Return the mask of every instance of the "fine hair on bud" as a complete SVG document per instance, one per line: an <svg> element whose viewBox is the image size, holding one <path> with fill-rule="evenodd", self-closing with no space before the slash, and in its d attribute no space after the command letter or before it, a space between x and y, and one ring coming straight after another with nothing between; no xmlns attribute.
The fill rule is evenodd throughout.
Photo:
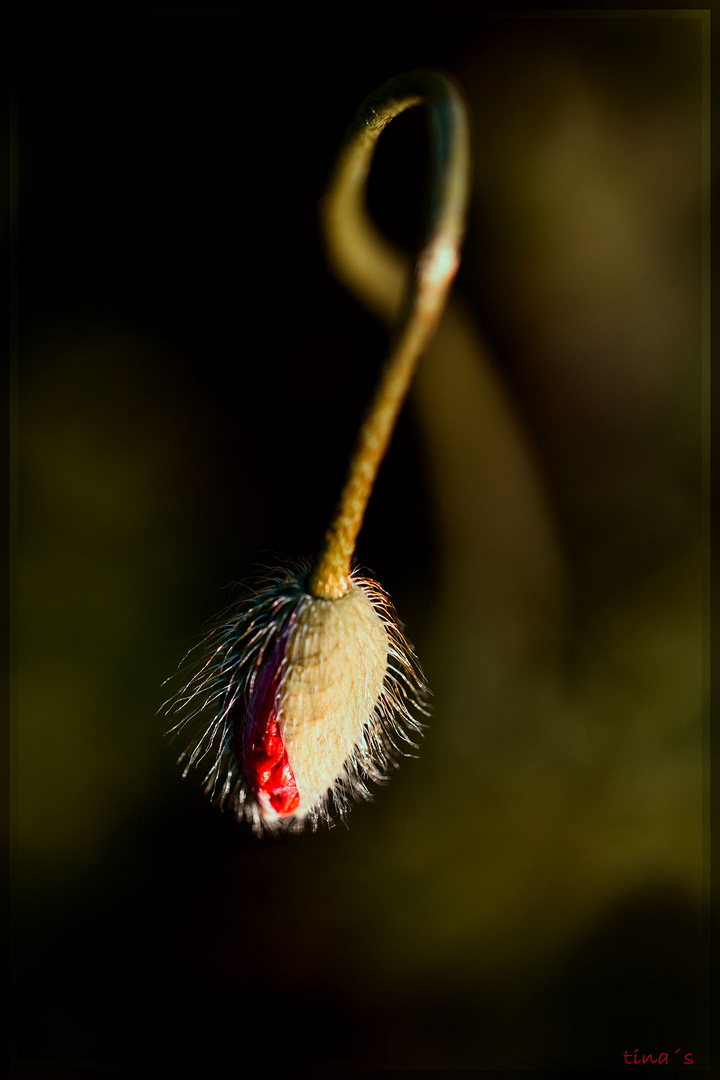
<svg viewBox="0 0 720 1080"><path fill-rule="evenodd" d="M219 618L202 641L189 652L181 668L182 687L164 706L165 713L179 717L169 734L189 740L179 759L186 775L193 766L204 770L204 790L217 805L251 822L256 832L300 831L306 824L331 823L333 810L343 819L352 801L372 798L371 783L382 783L424 728L420 717L428 715L428 689L414 651L404 636L389 597L375 581L353 570L347 593L339 599L318 598L308 591L309 562L263 572Z"/></svg>

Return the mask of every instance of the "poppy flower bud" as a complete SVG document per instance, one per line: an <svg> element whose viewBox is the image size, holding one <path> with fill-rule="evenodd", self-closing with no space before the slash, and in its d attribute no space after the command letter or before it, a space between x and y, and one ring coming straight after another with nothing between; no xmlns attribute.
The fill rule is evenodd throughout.
<svg viewBox="0 0 720 1080"><path fill-rule="evenodd" d="M181 757L187 769L207 759L206 790L220 805L250 819L256 829L298 828L328 817L331 802L342 814L353 797L370 798L367 780L382 781L398 750L397 739L410 742L429 692L412 650L404 638L389 599L377 584L350 571L356 543L375 479L418 362L437 325L458 265L469 191L469 124L462 96L453 81L438 72L412 72L391 80L365 100L352 124L323 206L329 248L352 284L373 296L396 278L394 257L386 275L387 245L379 244L364 214L363 189L379 133L400 112L424 101L428 108L433 145L426 230L372 403L360 426L347 477L312 574L306 565L265 581L210 632L186 686L168 706L181 717L173 732L200 724L199 732Z"/></svg>
<svg viewBox="0 0 720 1080"><path fill-rule="evenodd" d="M353 799L372 797L366 780L382 781L399 752L398 739L412 744L411 734L422 727L414 713L424 713L427 690L413 651L402 635L389 599L374 581L352 574L348 592L338 599L320 599L307 592L307 566L266 581L230 613L209 634L189 681L167 710L181 714L178 731L203 718L207 722L181 758L189 767L210 758L205 789L215 801L252 821L256 829L298 828L330 816L330 800L342 814Z"/></svg>

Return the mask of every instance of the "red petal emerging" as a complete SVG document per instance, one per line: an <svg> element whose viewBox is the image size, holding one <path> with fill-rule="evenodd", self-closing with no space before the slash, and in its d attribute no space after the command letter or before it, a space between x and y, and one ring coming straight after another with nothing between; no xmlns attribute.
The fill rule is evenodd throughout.
<svg viewBox="0 0 720 1080"><path fill-rule="evenodd" d="M270 664L274 666L272 677L263 679L251 711L252 737L248 740L244 757L244 765L246 777L261 807L266 811L273 811L282 816L291 814L298 806L300 799L299 793L277 723L276 698L281 676L280 657L274 657Z"/></svg>

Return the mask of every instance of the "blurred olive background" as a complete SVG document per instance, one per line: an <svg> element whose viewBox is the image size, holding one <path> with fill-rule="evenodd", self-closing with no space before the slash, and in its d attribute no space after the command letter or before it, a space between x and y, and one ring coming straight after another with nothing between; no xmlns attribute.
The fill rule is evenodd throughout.
<svg viewBox="0 0 720 1080"><path fill-rule="evenodd" d="M19 346L18 691L14 788L14 1062L20 1067L140 1071L163 1067L353 1069L625 1068L623 1051L682 1053L708 1064L702 887L702 23L698 17L548 18L154 14L23 18L14 27L18 129ZM420 751L342 827L262 842L204 802L198 774L182 780L160 715L165 680L240 579L277 555L312 555L321 539L387 342L386 332L328 274L316 212L342 133L360 100L388 77L413 66L445 67L462 82L474 117L477 170L466 254L448 317L424 364L379 479L357 554L390 591L434 690L434 712ZM420 217L424 153L423 115L401 116L380 141L369 194L378 222L400 244L411 245Z"/></svg>

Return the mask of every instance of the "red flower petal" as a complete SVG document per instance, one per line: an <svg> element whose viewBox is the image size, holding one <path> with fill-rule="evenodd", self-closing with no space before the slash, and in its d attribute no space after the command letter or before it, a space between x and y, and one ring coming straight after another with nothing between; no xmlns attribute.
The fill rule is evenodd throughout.
<svg viewBox="0 0 720 1080"><path fill-rule="evenodd" d="M276 699L282 671L280 660L283 654L273 656L267 668L273 669L272 676L268 679L269 670L261 680L259 689L251 708L251 732L246 741L243 764L246 778L260 805L266 812L271 811L281 816L290 815L297 807L300 800L299 793L278 726Z"/></svg>

